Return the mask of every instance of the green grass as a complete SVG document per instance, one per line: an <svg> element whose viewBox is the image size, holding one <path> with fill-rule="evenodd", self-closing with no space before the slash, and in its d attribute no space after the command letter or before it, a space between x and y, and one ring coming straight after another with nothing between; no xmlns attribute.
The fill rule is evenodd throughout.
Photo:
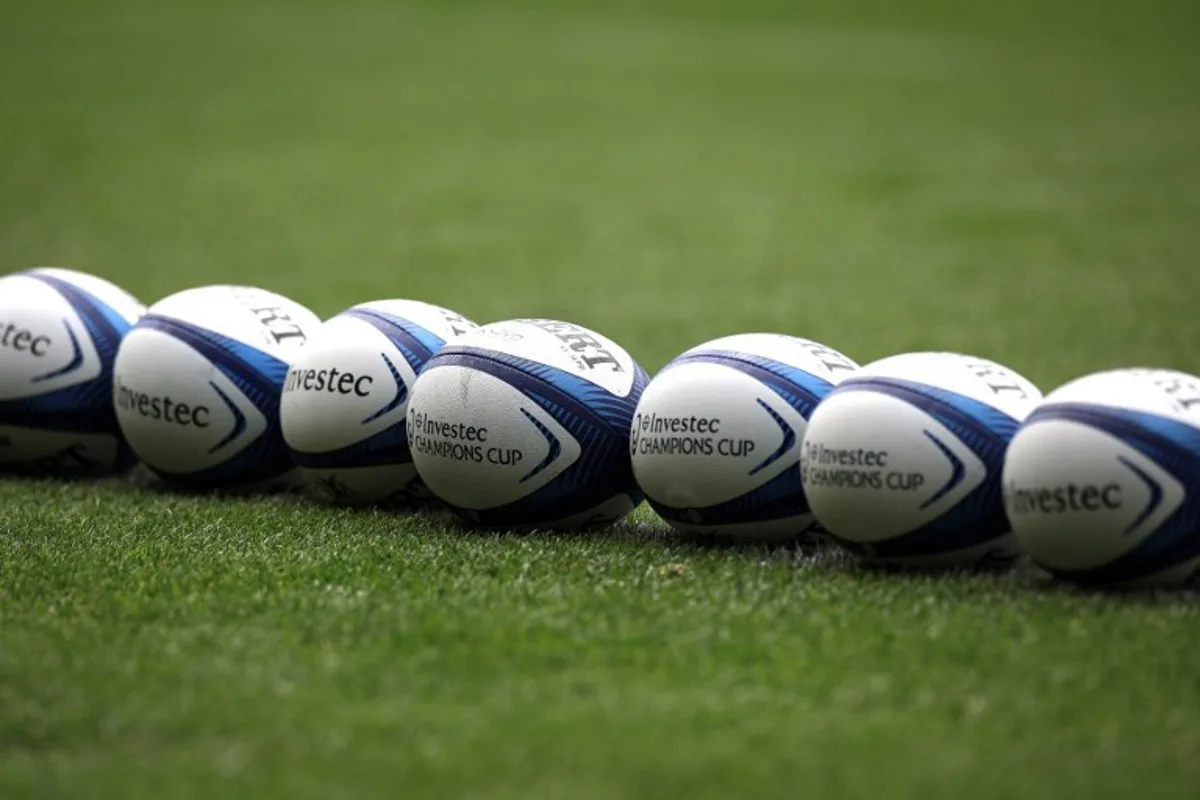
<svg viewBox="0 0 1200 800"><path fill-rule="evenodd" d="M817 2L374 3L24 1L0 9L0 264L74 266L113 278L148 301L201 282L250 281L286 293L327 315L358 301L401 295L445 303L480 321L531 314L566 317L612 335L653 370L685 347L726 332L773 330L816 337L862 361L916 347L956 349L999 359L1047 388L1091 369L1144 363L1200 371L1194 307L1200 296L1200 52L1194 45L1200 14L1180 2L1010 2L968 11L952 0ZM1128 798L1189 798L1200 783L1200 607L1193 596L1091 596L1049 585L1028 568L1006 576L906 576L865 573L836 553L703 548L675 541L646 510L605 536L487 536L457 532L438 519L320 509L293 498L221 500L166 495L121 481L71 485L11 480L0 483L0 797L269 796Z"/></svg>

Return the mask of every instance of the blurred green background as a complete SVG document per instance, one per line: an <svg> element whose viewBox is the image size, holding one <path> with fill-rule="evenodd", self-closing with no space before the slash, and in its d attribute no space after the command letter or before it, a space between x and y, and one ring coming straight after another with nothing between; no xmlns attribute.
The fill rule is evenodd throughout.
<svg viewBox="0 0 1200 800"><path fill-rule="evenodd" d="M6 4L0 28L0 253L10 268L53 262L110 275L147 300L204 282L251 281L293 296L325 315L367 298L410 296L445 303L481 321L534 314L567 317L621 339L650 369L704 338L747 329L779 330L820 338L862 360L912 348L962 349L1004 360L1045 384L1100 366L1150 362L1200 369L1188 320L1200 289L1194 249L1200 198L1199 14L1192 2L840 2L350 3L290 2L52 2Z"/></svg>

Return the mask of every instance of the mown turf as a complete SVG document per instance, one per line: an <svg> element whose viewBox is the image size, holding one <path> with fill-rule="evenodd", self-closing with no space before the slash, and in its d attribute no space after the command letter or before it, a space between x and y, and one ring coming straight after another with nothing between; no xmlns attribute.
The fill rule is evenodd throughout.
<svg viewBox="0 0 1200 800"><path fill-rule="evenodd" d="M150 300L197 283L244 280L285 292L327 315L360 300L402 295L446 303L481 321L532 314L568 317L619 339L651 370L696 341L740 330L775 330L817 337L863 361L909 348L950 348L998 358L1047 388L1092 368L1149 363L1200 371L1194 308L1200 296L1200 118L1197 14L1186 0L967 4L943 0L824 2L379 3L57 1L8 3L0 12L0 261L8 270L46 262L96 271ZM1012 575L928 577L866 574L835 553L702 548L677 542L644 510L608 536L466 535L433 518L323 510L290 498L222 500L174 497L119 481L77 486L10 480L0 483L0 797L330 796L647 797L1191 797L1200 783L1200 607L1193 596L1113 597L1061 590L1025 568Z"/></svg>

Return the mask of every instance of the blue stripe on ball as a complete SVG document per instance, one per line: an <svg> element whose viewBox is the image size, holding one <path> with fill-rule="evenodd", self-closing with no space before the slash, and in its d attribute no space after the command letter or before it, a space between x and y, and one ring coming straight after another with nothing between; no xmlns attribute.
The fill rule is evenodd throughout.
<svg viewBox="0 0 1200 800"><path fill-rule="evenodd" d="M484 372L507 383L543 409L579 443L582 457L545 486L518 500L497 508L470 512L471 518L483 525L531 527L576 515L623 494L630 496L635 506L642 501L642 495L634 480L629 455L629 436L634 410L648 379L645 372L636 363L632 391L625 397L618 397L597 385L565 371L539 362L487 349L451 346L439 352L426 369L452 366Z"/></svg>
<svg viewBox="0 0 1200 800"><path fill-rule="evenodd" d="M296 464L305 468L326 469L399 465L411 463L412 458L407 439L406 420L401 420L367 438L338 449L315 453L292 450L292 457ZM355 307L338 315L357 319L372 326L387 338L402 354L413 371L418 373L433 355L444 345L444 340L425 328L406 319L377 310ZM409 397L409 388L402 379L397 368L385 354L380 354L396 386L396 393L385 405L362 420L364 426L382 417L404 404Z"/></svg>
<svg viewBox="0 0 1200 800"><path fill-rule="evenodd" d="M174 318L148 314L139 322L139 326L166 334L194 349L232 382L266 419L266 427L262 434L225 462L203 470L184 474L174 474L154 469L164 479L199 487L217 487L264 482L280 477L292 468L293 464L281 434L279 415L280 396L288 367L286 362L250 345L215 332ZM235 428L227 439L236 439L238 423L235 416Z"/></svg>
<svg viewBox="0 0 1200 800"><path fill-rule="evenodd" d="M773 479L738 497L715 505L698 508L677 508L668 506L648 498L650 504L663 519L683 524L696 524L706 526L731 526L789 518L809 513L809 505L803 493L798 464L789 467ZM834 383L807 371L763 356L731 350L704 350L682 355L671 361L662 372L683 365L706 363L733 369L754 379L786 402L807 420L820 401L834 389ZM751 469L750 474L758 473L785 455L799 441L795 431L768 405L760 399L758 403L783 430L783 439L779 447L762 462Z"/></svg>
<svg viewBox="0 0 1200 800"><path fill-rule="evenodd" d="M96 377L88 381L39 395L0 402L0 419L6 424L37 429L83 433L109 433L121 439L112 400L112 366L119 344L132 325L116 311L95 296L67 281L45 273L25 272L24 276L43 283L58 292L71 306L87 332L99 357L100 371ZM77 370L82 364L81 344L77 341L68 323L64 320L64 327L75 341L76 355L68 366ZM64 375L70 370L62 369L55 375L40 376L43 380ZM122 459L127 462L129 455L123 454Z"/></svg>
<svg viewBox="0 0 1200 800"><path fill-rule="evenodd" d="M1109 434L1141 453L1174 477L1185 487L1185 501L1157 530L1131 551L1103 566L1086 570L1048 570L1058 577L1082 584L1109 584L1152 575L1200 556L1200 429L1162 416L1136 410L1077 403L1055 403L1040 407L1031 414L1027 424L1050 420L1074 422ZM1162 490L1152 478L1126 461L1125 465L1143 480L1151 483L1151 494L1161 496ZM1144 519L1155 511L1148 506L1140 516Z"/></svg>
<svg viewBox="0 0 1200 800"><path fill-rule="evenodd" d="M1003 508L1002 479L1003 460L1008 445L1020 425L1018 420L985 403L949 390L903 379L875 377L851 377L837 387L834 394L857 391L870 391L890 396L918 408L947 428L983 462L986 472L984 481L946 513L926 525L893 538L870 543L872 557L880 559L933 556L978 546L1009 534L1012 529ZM861 545L832 536L849 549L861 549ZM942 496L952 488L939 490ZM952 473L958 474L952 462Z"/></svg>

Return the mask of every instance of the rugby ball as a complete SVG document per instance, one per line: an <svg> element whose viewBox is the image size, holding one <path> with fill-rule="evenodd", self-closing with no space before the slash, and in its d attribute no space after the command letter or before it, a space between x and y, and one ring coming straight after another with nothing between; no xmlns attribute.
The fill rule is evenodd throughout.
<svg viewBox="0 0 1200 800"><path fill-rule="evenodd" d="M121 340L145 310L141 303L123 290L96 276L60 268L37 268L0 278L0 469L56 474L101 474L130 467L134 460L120 433L111 403L113 362Z"/></svg>
<svg viewBox="0 0 1200 800"><path fill-rule="evenodd" d="M487 527L570 528L605 524L624 516L642 500L629 464L630 428L634 410L648 379L644 371L623 348L600 334L572 323L545 319L521 319L485 325L447 344L429 360L414 384L407 412L407 431L415 469L429 491L470 522Z"/></svg>
<svg viewBox="0 0 1200 800"><path fill-rule="evenodd" d="M1176 371L1153 369L1124 369L1096 373L1075 380L1050 393L1025 421L1010 446L1003 471L1005 505L1019 544L1038 565L1060 578L1082 584L1122 585L1132 587L1192 583L1200 576L1200 377Z"/></svg>
<svg viewBox="0 0 1200 800"><path fill-rule="evenodd" d="M893 356L869 364L839 384L811 415L802 445L801 477L812 512L834 540L873 563L931 567L1011 562L1019 554L1002 503L1001 478L1005 450L1020 424L1041 398L1039 390L1025 378L993 361L956 353L924 352Z"/></svg>
<svg viewBox="0 0 1200 800"><path fill-rule="evenodd" d="M334 503L359 504L398 500L424 499L407 441L405 421L410 393L418 372L445 343L478 326L449 309L412 300L383 300L356 305L325 322L292 364L284 383L280 412L282 435L311 492L319 499Z"/></svg>
<svg viewBox="0 0 1200 800"><path fill-rule="evenodd" d="M799 476L800 444L811 412L841 379L854 373L858 365L838 351L811 340L769 333L753 333L725 337L694 347L671 361L650 381L636 408L630 442L633 473L650 506L675 529L694 535L712 535L744 540L771 541L794 539L811 529L813 522Z"/></svg>
<svg viewBox="0 0 1200 800"><path fill-rule="evenodd" d="M197 488L265 488L286 481L293 466L279 429L279 403L288 367L321 322L312 312L283 296L254 287L219 285L183 290L152 305L122 342L115 361L112 399L120 426L131 447L148 467L171 483Z"/></svg>

